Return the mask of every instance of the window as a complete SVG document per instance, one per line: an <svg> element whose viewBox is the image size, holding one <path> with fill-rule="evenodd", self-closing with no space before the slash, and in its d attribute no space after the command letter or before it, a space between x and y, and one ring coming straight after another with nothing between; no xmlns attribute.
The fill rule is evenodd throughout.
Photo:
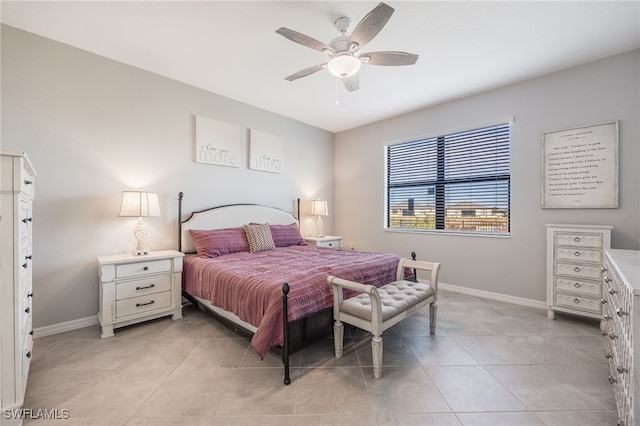
<svg viewBox="0 0 640 426"><path fill-rule="evenodd" d="M510 123L386 146L386 228L391 229L404 229L508 235L510 231Z"/></svg>

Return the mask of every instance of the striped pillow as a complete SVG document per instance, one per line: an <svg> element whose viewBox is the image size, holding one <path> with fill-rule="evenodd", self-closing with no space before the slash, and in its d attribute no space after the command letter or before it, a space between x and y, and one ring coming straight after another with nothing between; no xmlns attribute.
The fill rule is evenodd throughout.
<svg viewBox="0 0 640 426"><path fill-rule="evenodd" d="M298 225L295 222L288 225L275 225L271 224L269 225L274 243L276 247L285 247L295 245L308 245L308 244L301 235ZM252 222L251 225L256 224Z"/></svg>
<svg viewBox="0 0 640 426"><path fill-rule="evenodd" d="M266 224L249 224L243 226L246 234L246 235L251 253L270 250L272 250L276 248L270 229L269 224L265 223Z"/></svg>
<svg viewBox="0 0 640 426"><path fill-rule="evenodd" d="M204 255L210 257L214 257L226 254L250 250L245 231L241 226L236 228L230 228L211 230L189 230L195 245L198 255Z"/></svg>

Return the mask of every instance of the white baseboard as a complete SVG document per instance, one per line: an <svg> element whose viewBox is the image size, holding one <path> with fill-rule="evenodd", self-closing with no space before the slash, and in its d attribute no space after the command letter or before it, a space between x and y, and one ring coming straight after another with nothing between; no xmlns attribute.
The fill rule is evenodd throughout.
<svg viewBox="0 0 640 426"><path fill-rule="evenodd" d="M547 309L546 302L539 301L480 290L443 283L439 283L439 288L448 291L470 295L519 305L542 309ZM94 325L99 323L97 315L52 325L41 327L34 329L34 338L43 337L51 335L74 330Z"/></svg>
<svg viewBox="0 0 640 426"><path fill-rule="evenodd" d="M98 324L98 318L96 314L95 316L87 317L65 322L42 327L34 329L34 338L38 338L78 329Z"/></svg>
<svg viewBox="0 0 640 426"><path fill-rule="evenodd" d="M475 296L483 298L505 302L523 306L531 307L546 310L547 306L546 302L529 299L481 290L474 289L443 283L438 283L439 289Z"/></svg>

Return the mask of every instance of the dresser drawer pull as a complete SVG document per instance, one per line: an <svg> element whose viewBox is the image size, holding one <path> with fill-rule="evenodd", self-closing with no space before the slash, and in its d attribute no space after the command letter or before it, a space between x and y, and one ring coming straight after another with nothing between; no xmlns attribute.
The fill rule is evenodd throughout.
<svg viewBox="0 0 640 426"><path fill-rule="evenodd" d="M610 354L608 352L607 354L606 352L605 357L606 359L610 359L614 357Z"/></svg>
<svg viewBox="0 0 640 426"><path fill-rule="evenodd" d="M140 307L154 304L156 302L153 300L149 301L151 302L141 303L136 303L136 307Z"/></svg>
<svg viewBox="0 0 640 426"><path fill-rule="evenodd" d="M25 309L25 313L27 313L27 315L30 311L30 307L28 307Z"/></svg>
<svg viewBox="0 0 640 426"><path fill-rule="evenodd" d="M574 270L574 272L580 272L580 268L579 267L575 267Z"/></svg>
<svg viewBox="0 0 640 426"><path fill-rule="evenodd" d="M27 297L31 297L32 299L33 295L33 292L29 292L31 293L28 293Z"/></svg>
<svg viewBox="0 0 640 426"><path fill-rule="evenodd" d="M25 256L25 259L28 260L32 260L32 255L29 255Z"/></svg>
<svg viewBox="0 0 640 426"><path fill-rule="evenodd" d="M27 359L28 358L31 358L31 351L28 351L26 354Z"/></svg>
<svg viewBox="0 0 640 426"><path fill-rule="evenodd" d="M580 299L576 298L573 299L574 303L578 304L580 303Z"/></svg>
<svg viewBox="0 0 640 426"><path fill-rule="evenodd" d="M155 284L149 284L151 285L143 286L137 286L136 289L137 291L147 289L154 288L155 286Z"/></svg>
<svg viewBox="0 0 640 426"><path fill-rule="evenodd" d="M28 334L32 336L33 336L34 332L32 329Z"/></svg>
<svg viewBox="0 0 640 426"><path fill-rule="evenodd" d="M611 282L612 281L609 277L605 277L604 280L607 284Z"/></svg>
<svg viewBox="0 0 640 426"><path fill-rule="evenodd" d="M609 336L610 339L613 340L617 339L619 337L613 333L610 333Z"/></svg>
<svg viewBox="0 0 640 426"><path fill-rule="evenodd" d="M607 268L605 267L601 267L600 271L602 272L600 273L603 273L607 271Z"/></svg>
<svg viewBox="0 0 640 426"><path fill-rule="evenodd" d="M601 299L601 302L599 302L603 305L609 302L605 299Z"/></svg>
<svg viewBox="0 0 640 426"><path fill-rule="evenodd" d="M609 321L613 318L607 314L606 315L605 313L604 318L607 321ZM605 332L604 332L605 334L607 333Z"/></svg>
<svg viewBox="0 0 640 426"><path fill-rule="evenodd" d="M26 261L23 265L22 263L22 267L25 269L27 269L28 265L28 264Z"/></svg>
<svg viewBox="0 0 640 426"><path fill-rule="evenodd" d="M616 310L616 314L620 317L624 316L625 315L629 315L629 312L624 311L620 308L617 308Z"/></svg>
<svg viewBox="0 0 640 426"><path fill-rule="evenodd" d="M581 284L576 282L575 285L576 288L580 288L581 286Z"/></svg>
<svg viewBox="0 0 640 426"><path fill-rule="evenodd" d="M608 378L609 383L612 384L617 382L617 381L614 377L610 376Z"/></svg>
<svg viewBox="0 0 640 426"><path fill-rule="evenodd" d="M22 219L22 222L26 224L29 222L32 222L32 218L30 217L28 218L26 218Z"/></svg>
<svg viewBox="0 0 640 426"><path fill-rule="evenodd" d="M608 291L609 294L612 295L617 294L618 292L618 291L612 288L609 288Z"/></svg>
<svg viewBox="0 0 640 426"><path fill-rule="evenodd" d="M577 237L577 235L574 239L575 242L579 242L581 241L580 237Z"/></svg>
<svg viewBox="0 0 640 426"><path fill-rule="evenodd" d="M143 269L145 271L147 271L149 269L148 266L144 266Z"/></svg>
<svg viewBox="0 0 640 426"><path fill-rule="evenodd" d="M578 257L582 254L578 251L577 251L574 253L576 257Z"/></svg>
<svg viewBox="0 0 640 426"><path fill-rule="evenodd" d="M618 365L616 368L616 370L620 373L628 373L629 371L629 370L621 365Z"/></svg>
<svg viewBox="0 0 640 426"><path fill-rule="evenodd" d="M29 180L24 180L24 184L27 185L33 184L33 181Z"/></svg>

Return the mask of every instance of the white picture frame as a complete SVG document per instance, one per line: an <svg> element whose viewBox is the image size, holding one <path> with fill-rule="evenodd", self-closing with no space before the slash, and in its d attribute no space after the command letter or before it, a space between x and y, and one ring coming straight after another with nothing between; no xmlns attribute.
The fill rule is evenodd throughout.
<svg viewBox="0 0 640 426"><path fill-rule="evenodd" d="M283 141L282 137L264 132L254 129L250 129L250 143L249 168L255 170L273 173L283 173Z"/></svg>
<svg viewBox="0 0 640 426"><path fill-rule="evenodd" d="M618 120L596 124L542 133L542 208L618 208Z"/></svg>
<svg viewBox="0 0 640 426"><path fill-rule="evenodd" d="M201 116L195 116L195 132L194 161L198 163L202 163L237 168L241 166L242 147L246 142L246 130L240 126L216 120Z"/></svg>

